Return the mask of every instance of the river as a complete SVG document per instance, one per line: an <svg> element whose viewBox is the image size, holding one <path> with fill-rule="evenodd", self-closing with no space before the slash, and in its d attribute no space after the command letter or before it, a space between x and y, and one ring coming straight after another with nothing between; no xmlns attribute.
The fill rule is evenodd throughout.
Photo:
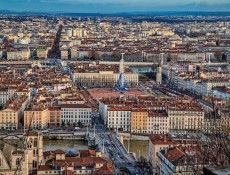
<svg viewBox="0 0 230 175"><path fill-rule="evenodd" d="M85 141L73 140L44 140L43 143L44 147L43 151L56 150L56 149L71 150L81 150L88 149L87 143ZM138 159L139 155L139 149L140 151L140 155L143 156L148 159L149 158L148 149L149 148L148 141L132 140L130 142L130 150L128 151L136 153L136 156ZM124 143L125 147L128 148L128 141L125 140Z"/></svg>
<svg viewBox="0 0 230 175"><path fill-rule="evenodd" d="M85 141L73 140L44 140L43 143L44 147L43 151L56 150L56 149L71 150L81 150L88 149L88 146L86 142Z"/></svg>
<svg viewBox="0 0 230 175"><path fill-rule="evenodd" d="M130 140L130 150L128 151L133 152L136 154L136 158L139 158L139 153L140 151L140 156L144 156L147 159L149 159L149 142L145 140L146 141L138 140ZM126 140L124 140L124 144L127 150L128 150L128 141Z"/></svg>

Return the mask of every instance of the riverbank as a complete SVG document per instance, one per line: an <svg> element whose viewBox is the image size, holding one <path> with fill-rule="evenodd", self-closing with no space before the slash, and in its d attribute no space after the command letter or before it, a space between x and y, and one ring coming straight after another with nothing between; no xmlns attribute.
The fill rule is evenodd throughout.
<svg viewBox="0 0 230 175"><path fill-rule="evenodd" d="M88 147L87 142L79 140L67 140L69 141L63 140L43 140L43 151L56 150L56 149L69 150L83 150L88 149ZM149 157L148 152L149 148L148 141L132 140L131 140L129 144L128 143L128 142L126 139L124 142L124 145L128 151L128 146L129 145L129 151L135 153L137 158L139 158L139 152L141 157L142 156L143 156L148 159Z"/></svg>

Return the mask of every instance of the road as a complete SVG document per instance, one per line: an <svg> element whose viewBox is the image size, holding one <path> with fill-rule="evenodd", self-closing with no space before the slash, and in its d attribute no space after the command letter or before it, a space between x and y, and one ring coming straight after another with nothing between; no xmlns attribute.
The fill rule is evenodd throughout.
<svg viewBox="0 0 230 175"><path fill-rule="evenodd" d="M130 172L133 175L138 175L138 173L136 167L136 161L134 157L130 155L114 133L106 132L100 132L96 134L96 139L99 145L103 152L105 157L107 157L111 159L114 165L117 169L123 168L127 168Z"/></svg>

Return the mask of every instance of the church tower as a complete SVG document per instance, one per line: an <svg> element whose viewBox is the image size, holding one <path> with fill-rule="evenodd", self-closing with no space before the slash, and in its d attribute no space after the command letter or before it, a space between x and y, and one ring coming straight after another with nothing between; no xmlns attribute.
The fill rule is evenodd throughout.
<svg viewBox="0 0 230 175"><path fill-rule="evenodd" d="M160 62L157 67L156 76L156 84L162 84L162 72L163 58L163 53L160 53L160 57L159 55L160 59Z"/></svg>

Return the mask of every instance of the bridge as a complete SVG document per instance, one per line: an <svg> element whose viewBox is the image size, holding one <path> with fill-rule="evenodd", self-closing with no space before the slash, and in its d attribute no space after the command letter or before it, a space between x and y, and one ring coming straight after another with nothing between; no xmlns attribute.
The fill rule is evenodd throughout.
<svg viewBox="0 0 230 175"><path fill-rule="evenodd" d="M58 139L63 140L67 139L74 140L85 140L86 133L86 129L80 129L76 132L74 131L56 130L52 130L45 132L43 132L43 138L46 139ZM7 140L16 140L22 138L23 138L23 136L24 132L20 131L16 131L14 132L4 132L0 133L0 139Z"/></svg>
<svg viewBox="0 0 230 175"><path fill-rule="evenodd" d="M116 174L121 171L126 170L126 172L127 172L132 175L137 175L139 174L136 168L136 158L127 151L125 147L120 141L117 136L113 133L107 132L102 131L104 130L97 130L97 133L89 133L89 137L91 141L88 143L92 143L92 139L95 145L98 145L104 157L106 157L112 160L114 166L116 171Z"/></svg>

